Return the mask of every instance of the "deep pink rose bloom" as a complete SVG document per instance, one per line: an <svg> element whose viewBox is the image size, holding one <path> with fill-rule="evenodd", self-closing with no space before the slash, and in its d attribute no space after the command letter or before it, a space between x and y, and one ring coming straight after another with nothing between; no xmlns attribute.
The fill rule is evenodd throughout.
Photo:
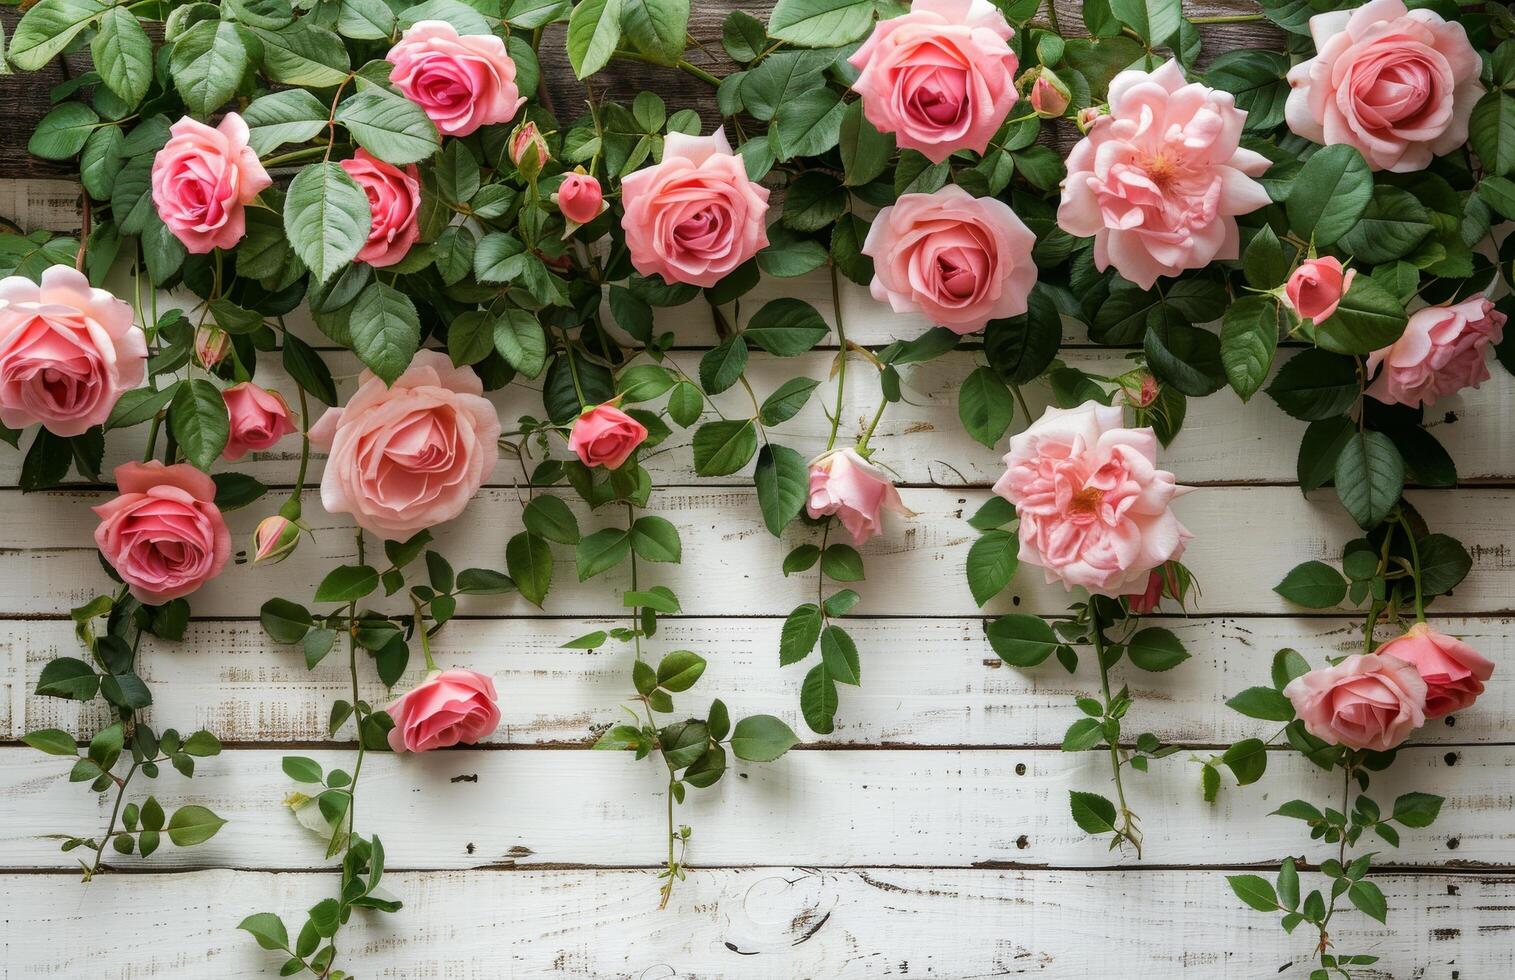
<svg viewBox="0 0 1515 980"><path fill-rule="evenodd" d="M91 288L86 277L68 265L56 265L43 270L40 285L20 275L0 279L0 423L16 430L38 422L57 436L76 436L105 421L122 393L142 383L147 352L143 331L135 325L132 307L104 290Z"/></svg>
<svg viewBox="0 0 1515 980"><path fill-rule="evenodd" d="M1157 441L1152 428L1123 428L1123 409L1089 401L1074 409L1048 408L1038 422L1011 438L1005 473L996 483L993 491L1014 504L1019 518L1019 561L1044 568L1047 583L1060 582L1067 588L1081 586L1093 594L1115 597L1146 589L1152 571L1181 556L1191 535L1171 511L1171 502L1190 488L1178 486L1173 473L1156 467Z"/></svg>
<svg viewBox="0 0 1515 980"><path fill-rule="evenodd" d="M568 173L552 198L566 220L577 225L587 224L599 215L605 208L602 189L597 179L591 175L580 173Z"/></svg>
<svg viewBox="0 0 1515 980"><path fill-rule="evenodd" d="M733 154L722 129L702 138L672 132L665 138L662 162L627 175L622 182L624 213L622 223L633 266L643 276L660 275L667 282L710 287L769 244L764 221L770 191L749 179L742 158Z"/></svg>
<svg viewBox="0 0 1515 980"><path fill-rule="evenodd" d="M1289 304L1299 316L1318 324L1331 317L1343 296L1350 288L1357 270L1344 270L1340 261L1334 257L1324 256L1302 262L1288 278L1285 288L1285 295Z"/></svg>
<svg viewBox="0 0 1515 980"><path fill-rule="evenodd" d="M187 116L171 126L171 138L155 156L151 173L152 200L161 219L189 253L201 254L235 245L246 234L244 207L273 182L248 144L248 128L239 115L234 112L228 113L214 129Z"/></svg>
<svg viewBox="0 0 1515 980"><path fill-rule="evenodd" d="M812 519L835 514L859 546L882 530L882 511L887 510L906 515L912 514L904 505L896 487L882 470L865 459L851 447L825 453L810 463L807 511Z"/></svg>
<svg viewBox="0 0 1515 980"><path fill-rule="evenodd" d="M1424 725L1427 686L1413 666L1401 659L1376 654L1350 656L1337 666L1317 669L1295 678L1283 690L1306 729L1312 735L1330 744L1383 752L1399 746L1413 730Z"/></svg>
<svg viewBox="0 0 1515 980"><path fill-rule="evenodd" d="M369 371L362 372L359 389L343 408L329 408L309 433L312 443L329 451L321 486L322 505L329 513L349 513L362 528L392 540L405 540L417 532L458 516L496 466L501 425L493 405L485 398L479 377L467 368L454 368L445 353L422 349L391 388Z"/></svg>
<svg viewBox="0 0 1515 980"><path fill-rule="evenodd" d="M516 84L517 70L501 38L487 34L460 35L451 24L433 19L416 22L390 50L386 57L394 66L389 79L408 98L421 107L443 135L465 136L485 125L505 122L513 118L525 100Z"/></svg>
<svg viewBox="0 0 1515 980"><path fill-rule="evenodd" d="M643 425L614 405L602 404L588 410L576 419L569 435L568 446L587 467L602 466L608 469L619 469L649 434Z"/></svg>
<svg viewBox="0 0 1515 980"><path fill-rule="evenodd" d="M170 466L154 461L146 463L130 462L115 468L119 496L93 509L101 521L93 536L98 549L139 601L154 606L191 593L219 574L231 555L231 538L221 513L214 503L216 487L211 477L186 462Z"/></svg>
<svg viewBox="0 0 1515 980"><path fill-rule="evenodd" d="M1151 289L1157 279L1239 257L1239 234L1235 217L1268 205L1270 198L1255 178L1267 170L1270 162L1262 155L1238 146L1247 112L1236 107L1234 95L1187 82L1180 66L1171 60L1152 72L1121 71L1110 84L1108 114L1096 118L1069 157L1057 224L1071 235L1094 238L1094 261L1101 270L1113 265L1122 276L1144 289Z"/></svg>
<svg viewBox="0 0 1515 980"><path fill-rule="evenodd" d="M340 162L341 167L367 195L371 215L370 232L364 245L357 254L356 260L377 267L386 267L400 262L419 238L418 214L421 199L418 167L412 164L402 170L359 149L354 157Z"/></svg>
<svg viewBox="0 0 1515 980"><path fill-rule="evenodd" d="M1485 91L1479 80L1482 65L1461 24L1447 21L1430 9L1409 10L1401 0L1373 0L1357 8L1316 14L1308 23L1318 54L1287 72L1291 90L1286 103L1286 120L1292 132L1322 145L1348 144L1359 150L1373 169L1408 172L1423 170L1433 158L1461 147L1467 141L1472 108Z"/></svg>
<svg viewBox="0 0 1515 980"><path fill-rule="evenodd" d="M240 460L248 451L261 451L272 447L284 436L296 431L288 404L278 392L262 388L249 382L243 382L221 390L230 420L230 434L221 458L230 461Z"/></svg>
<svg viewBox="0 0 1515 980"><path fill-rule="evenodd" d="M861 72L851 88L861 96L865 117L881 132L894 133L898 147L918 150L937 164L958 150L967 149L982 153L1017 99L1014 78L1019 62L1007 42L1014 32L998 8L986 0L915 0L907 14L878 22L869 38L848 61Z"/></svg>
<svg viewBox="0 0 1515 980"><path fill-rule="evenodd" d="M431 672L421 684L392 702L386 710L396 724L386 736L394 752L422 752L463 743L475 743L491 735L498 726L500 718L495 687L489 676L466 668Z"/></svg>
<svg viewBox="0 0 1515 980"><path fill-rule="evenodd" d="M1425 622L1418 622L1404 634L1379 646L1375 653L1396 657L1410 664L1426 684L1425 715L1427 719L1436 719L1471 706L1484 691L1484 684L1492 675L1495 665L1461 640L1432 630Z"/></svg>
<svg viewBox="0 0 1515 980"><path fill-rule="evenodd" d="M889 302L895 312L918 311L931 321L962 335L983 328L988 321L1026 313L1029 293L1038 276L1031 254L1036 238L1005 203L994 198L976 198L958 186L950 184L931 194L907 194L877 213L861 251L874 259L873 298Z"/></svg>
<svg viewBox="0 0 1515 980"><path fill-rule="evenodd" d="M1391 345L1368 355L1367 371L1381 369L1366 394L1384 403L1397 403L1410 406L1427 405L1470 386L1475 388L1490 377L1486 362L1486 349L1502 340L1506 317L1485 296L1475 296L1455 305L1427 307L1412 313L1402 336Z"/></svg>

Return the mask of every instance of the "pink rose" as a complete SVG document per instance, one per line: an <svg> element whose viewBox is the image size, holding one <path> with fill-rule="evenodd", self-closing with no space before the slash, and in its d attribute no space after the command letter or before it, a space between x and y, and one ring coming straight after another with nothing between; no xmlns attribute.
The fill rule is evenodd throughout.
<svg viewBox="0 0 1515 980"><path fill-rule="evenodd" d="M1176 485L1174 474L1156 467L1157 441L1152 428L1124 429L1122 409L1089 401L1074 409L1048 408L1037 422L1011 438L1005 473L996 483L993 491L1014 504L1019 516L1019 561L1043 567L1047 582L1061 581L1067 589L1079 585L1094 594L1116 597L1147 588L1153 570L1181 556L1191 536L1170 509L1173 499L1190 489Z"/></svg>
<svg viewBox="0 0 1515 980"><path fill-rule="evenodd" d="M269 565L280 562L291 555L298 545L302 528L297 522L279 515L264 518L255 528L251 558L253 564Z"/></svg>
<svg viewBox="0 0 1515 980"><path fill-rule="evenodd" d="M1311 671L1292 680L1283 690L1309 734L1330 744L1382 752L1398 747L1413 730L1424 725L1427 686L1413 666L1397 657L1371 654L1351 656L1338 665Z"/></svg>
<svg viewBox="0 0 1515 980"><path fill-rule="evenodd" d="M582 173L571 173L566 175L552 199L565 219L575 225L587 224L605 210L602 189L597 179L591 175Z"/></svg>
<svg viewBox="0 0 1515 980"><path fill-rule="evenodd" d="M362 372L359 389L343 408L330 408L309 432L312 443L329 450L321 486L322 504L329 513L349 513L362 528L392 540L405 540L421 530L459 516L496 465L501 427L494 406L483 396L480 378L467 368L454 368L445 353L423 349L390 388L370 372Z"/></svg>
<svg viewBox="0 0 1515 980"><path fill-rule="evenodd" d="M154 461L146 463L130 462L115 468L118 497L92 509L101 519L93 537L98 548L137 599L148 605L157 605L191 593L219 574L231 555L231 538L221 513L214 503L216 487L211 477L186 462L170 466Z"/></svg>
<svg viewBox="0 0 1515 980"><path fill-rule="evenodd" d="M1069 157L1057 224L1071 235L1094 238L1094 261L1101 270L1113 265L1122 276L1146 290L1159 278L1239 257L1239 234L1235 217L1268 205L1267 191L1254 178L1269 169L1268 159L1238 145L1247 113L1235 107L1234 95L1187 82L1179 64L1171 60L1151 73L1130 70L1119 73L1109 87L1109 114L1096 118Z"/></svg>
<svg viewBox="0 0 1515 980"><path fill-rule="evenodd" d="M227 408L230 422L230 434L221 458L230 461L240 460L248 451L263 451L275 445L283 436L296 431L288 405L279 393L245 382L223 389L222 396Z"/></svg>
<svg viewBox="0 0 1515 980"><path fill-rule="evenodd" d="M1359 150L1372 168L1409 173L1424 169L1434 156L1448 153L1467 142L1471 109L1485 91L1479 80L1482 65L1461 24L1448 22L1431 9L1408 10L1402 0L1373 0L1357 8L1317 14L1308 22L1318 55L1293 67L1287 74L1291 89L1285 106L1288 127L1303 138L1325 145L1346 144Z"/></svg>
<svg viewBox="0 0 1515 980"><path fill-rule="evenodd" d="M1366 393L1383 403L1397 403L1410 406L1427 405L1470 386L1475 388L1490 377L1484 351L1502 340L1506 317L1485 296L1475 296L1455 305L1422 308L1411 315L1402 336L1391 345L1368 355L1367 372L1383 367Z"/></svg>
<svg viewBox="0 0 1515 980"><path fill-rule="evenodd" d="M475 743L492 734L498 726L500 718L495 687L489 676L467 669L451 669L443 671L432 671L421 684L392 702L386 710L396 724L386 736L393 752L422 752L463 743Z"/></svg>
<svg viewBox="0 0 1515 980"><path fill-rule="evenodd" d="M517 69L501 38L488 34L460 35L450 23L424 19L407 30L385 58L394 65L389 79L412 101L419 104L443 135L465 136L485 125L505 122L512 119L525 101L516 84Z"/></svg>
<svg viewBox="0 0 1515 980"><path fill-rule="evenodd" d="M646 428L615 405L603 404L589 409L577 418L569 435L568 446L587 467L602 466L608 469L619 469L648 435Z"/></svg>
<svg viewBox="0 0 1515 980"><path fill-rule="evenodd" d="M644 276L659 275L668 282L710 287L769 244L764 221L770 191L748 179L743 159L732 154L723 129L703 138L671 133L665 138L662 162L626 176L622 182L624 213L622 223L633 266Z"/></svg>
<svg viewBox="0 0 1515 980"><path fill-rule="evenodd" d="M1426 719L1436 719L1471 706L1484 689L1484 684L1492 675L1495 665L1461 640L1432 630L1425 622L1418 622L1403 635L1378 647L1375 654L1395 657L1410 664L1426 684L1425 715Z"/></svg>
<svg viewBox="0 0 1515 980"><path fill-rule="evenodd" d="M975 198L959 186L950 184L931 194L906 194L879 212L872 224L861 251L874 258L873 298L889 302L895 312L918 311L932 321L962 335L983 328L988 321L1023 314L1038 273L1031 254L1036 238L1005 203L994 198Z"/></svg>
<svg viewBox="0 0 1515 980"><path fill-rule="evenodd" d="M882 511L888 510L905 515L912 514L904 505L895 486L882 470L865 459L853 447L828 452L810 462L807 512L812 519L835 514L859 546L882 530Z"/></svg>
<svg viewBox="0 0 1515 980"><path fill-rule="evenodd" d="M1350 288L1357 270L1344 271L1341 262L1334 257L1324 256L1302 262L1288 278L1285 288L1285 295L1289 304L1299 316L1318 324L1329 318L1334 314L1341 298Z"/></svg>
<svg viewBox="0 0 1515 980"><path fill-rule="evenodd" d="M37 422L58 436L76 436L105 421L121 394L143 381L147 351L144 332L135 325L132 307L103 290L91 288L86 277L68 265L55 265L43 270L40 285L18 275L0 279L0 422L16 430Z"/></svg>
<svg viewBox="0 0 1515 980"><path fill-rule="evenodd" d="M402 170L359 149L354 157L340 162L341 167L358 185L368 198L371 219L369 236L355 259L376 267L386 267L400 262L419 238L418 215L421 199L418 167L412 164Z"/></svg>
<svg viewBox="0 0 1515 980"><path fill-rule="evenodd" d="M214 129L186 116L171 127L171 138L155 156L151 173L152 200L161 219L190 253L201 254L235 245L245 234L244 207L273 182L248 144L249 129L237 112L228 113Z"/></svg>
<svg viewBox="0 0 1515 980"><path fill-rule="evenodd" d="M1013 80L1019 63L1008 42L1014 32L1001 13L989 0L915 0L907 14L878 22L869 38L848 61L860 71L851 88L861 96L864 115L880 132L894 132L898 147L918 150L936 164L960 149L983 153L1018 97Z"/></svg>

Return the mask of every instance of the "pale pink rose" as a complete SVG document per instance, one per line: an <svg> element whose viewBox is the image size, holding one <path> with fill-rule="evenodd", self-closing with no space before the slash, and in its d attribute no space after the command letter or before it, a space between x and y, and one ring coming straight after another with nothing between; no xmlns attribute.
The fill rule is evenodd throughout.
<svg viewBox="0 0 1515 980"><path fill-rule="evenodd" d="M869 38L848 61L860 71L851 88L861 96L864 115L881 132L894 133L898 147L917 150L937 164L961 148L983 153L1018 97L1013 80L1019 63L1008 42L1014 32L998 8L986 0L915 0L907 14L878 22Z"/></svg>
<svg viewBox="0 0 1515 980"><path fill-rule="evenodd" d="M597 179L591 175L582 173L571 173L566 175L552 199L565 219L575 225L587 224L605 210L602 189Z"/></svg>
<svg viewBox="0 0 1515 980"><path fill-rule="evenodd" d="M826 453L810 462L807 512L812 519L835 514L859 546L883 530L882 511L887 510L904 515L913 513L904 506L897 489L882 470L865 459L852 447Z"/></svg>
<svg viewBox="0 0 1515 980"><path fill-rule="evenodd" d="M298 523L278 514L264 519L256 526L253 537L252 563L264 565L275 564L282 561L294 552L299 542L302 529Z"/></svg>
<svg viewBox="0 0 1515 980"><path fill-rule="evenodd" d="M962 335L983 328L988 321L1025 313L1038 272L1031 255L1036 237L1004 202L991 197L977 198L953 183L930 194L907 194L877 213L861 250L874 259L873 298L889 302L895 312L918 311L931 321Z"/></svg>
<svg viewBox="0 0 1515 980"><path fill-rule="evenodd" d="M1350 289L1356 273L1356 269L1344 271L1341 262L1334 257L1323 256L1302 262L1288 278L1285 288L1285 295L1289 304L1299 316L1318 324L1332 317L1343 295Z"/></svg>
<svg viewBox="0 0 1515 980"><path fill-rule="evenodd" d="M237 112L228 113L214 129L187 116L170 127L171 138L155 156L151 173L152 200L162 221L190 253L201 254L235 245L245 234L245 206L273 182L248 144L249 129Z"/></svg>
<svg viewBox="0 0 1515 980"><path fill-rule="evenodd" d="M169 466L153 461L124 463L114 470L119 496L92 509L101 520L93 536L98 549L138 600L151 606L192 593L221 572L231 554L231 537L214 499L217 487L209 475L186 463Z"/></svg>
<svg viewBox="0 0 1515 980"><path fill-rule="evenodd" d="M1481 294L1451 306L1426 307L1411 314L1403 334L1390 346L1371 353L1366 361L1369 374L1382 367L1366 394L1384 403L1397 403L1409 406L1427 405L1470 386L1475 388L1490 377L1486 362L1486 350L1501 341L1507 317Z"/></svg>
<svg viewBox="0 0 1515 980"><path fill-rule="evenodd" d="M1113 265L1122 276L1146 290L1160 278L1239 257L1239 234L1235 217L1268 205L1270 196L1256 179L1270 167L1266 157L1238 145L1247 113L1235 106L1234 95L1187 82L1180 66L1171 60L1151 73L1130 70L1119 73L1109 87L1109 114L1096 118L1069 157L1057 224L1071 235L1094 238L1094 261L1101 270Z"/></svg>
<svg viewBox="0 0 1515 980"><path fill-rule="evenodd" d="M1408 172L1423 170L1434 157L1462 147L1468 139L1470 112L1485 90L1480 82L1481 63L1461 24L1447 21L1431 9L1408 10L1402 0L1373 0L1357 8L1316 14L1308 22L1318 56L1293 66L1287 74L1291 90L1285 105L1288 127L1301 137L1324 145L1347 144L1359 150L1373 169Z"/></svg>
<svg viewBox="0 0 1515 980"><path fill-rule="evenodd" d="M622 220L632 264L644 276L659 275L667 282L710 287L769 244L764 220L770 191L749 179L742 158L733 154L722 129L704 138L675 133L667 134L661 162L626 176L622 182L624 214Z"/></svg>
<svg viewBox="0 0 1515 980"><path fill-rule="evenodd" d="M371 218L368 238L356 256L356 260L377 267L386 267L400 262L419 238L418 216L421 198L418 168L413 164L401 169L372 156L360 148L353 158L342 160L339 164L364 192L368 199Z"/></svg>
<svg viewBox="0 0 1515 980"><path fill-rule="evenodd" d="M86 276L67 265L56 265L43 270L40 285L20 275L0 279L0 423L15 430L38 422L55 435L73 437L105 421L122 393L142 383L147 353L144 332L135 325L132 307L104 290L91 288Z"/></svg>
<svg viewBox="0 0 1515 980"><path fill-rule="evenodd" d="M1417 622L1404 635L1380 645L1374 653L1393 656L1410 664L1426 684L1425 715L1427 719L1436 719L1471 706L1484 691L1484 684L1492 675L1495 665L1461 640L1432 630L1425 622Z"/></svg>
<svg viewBox="0 0 1515 980"><path fill-rule="evenodd" d="M390 388L368 371L362 372L359 389L343 408L330 408L309 432L312 443L329 451L320 489L323 506L329 513L349 513L362 528L389 539L404 540L417 532L459 516L496 465L501 427L494 407L484 396L480 378L467 368L454 368L445 353L422 349Z"/></svg>
<svg viewBox="0 0 1515 980"><path fill-rule="evenodd" d="M1089 401L1073 409L1048 408L1037 422L1011 438L1005 473L996 483L993 491L1015 505L1019 519L1019 561L1044 568L1047 583L1060 582L1068 589L1079 585L1094 594L1116 597L1147 588L1153 570L1181 556L1191 535L1171 511L1172 500L1191 489L1177 485L1173 474L1156 466L1158 443L1152 428L1125 429L1122 409Z"/></svg>
<svg viewBox="0 0 1515 980"><path fill-rule="evenodd" d="M221 390L230 420L230 434L221 458L230 461L240 460L248 451L261 451L272 447L284 436L295 431L289 406L278 392L259 387L249 382L243 382Z"/></svg>
<svg viewBox="0 0 1515 980"><path fill-rule="evenodd" d="M643 425L614 405L603 404L594 407L583 413L576 419L569 435L568 446L587 467L602 466L608 469L619 469L649 434Z"/></svg>
<svg viewBox="0 0 1515 980"><path fill-rule="evenodd" d="M394 66L389 79L408 98L421 107L443 135L465 136L485 125L505 122L512 119L525 101L517 86L517 69L500 37L488 34L460 35L450 23L424 19L408 29L385 57Z"/></svg>
<svg viewBox="0 0 1515 980"><path fill-rule="evenodd" d="M422 752L464 743L476 743L492 734L499 726L500 716L493 679L486 675L466 668L431 672L421 684L392 702L386 710L396 724L386 735L391 749L396 752Z"/></svg>
<svg viewBox="0 0 1515 980"><path fill-rule="evenodd" d="M1308 733L1330 744L1382 752L1395 748L1425 722L1426 683L1409 663L1394 656L1370 654L1350 656L1339 665L1313 670L1294 679L1283 689Z"/></svg>

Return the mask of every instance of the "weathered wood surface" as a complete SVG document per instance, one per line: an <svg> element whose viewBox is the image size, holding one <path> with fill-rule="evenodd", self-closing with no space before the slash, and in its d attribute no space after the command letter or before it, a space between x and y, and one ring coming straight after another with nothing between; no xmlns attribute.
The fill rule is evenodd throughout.
<svg viewBox="0 0 1515 980"><path fill-rule="evenodd" d="M816 870L802 867L694 870L680 887L680 912L654 910L657 883L649 871L436 872L392 875L385 881L406 899L406 909L381 919L359 915L342 935L344 963L361 977L393 980L493 980L504 975L585 978L585 980L667 980L710 976L740 979L1027 976L1169 980L1172 978L1272 978L1293 964L1305 964L1311 939L1298 931L1291 940L1278 931L1274 918L1240 907L1218 871L1083 872L881 869ZM7 938L0 944L0 973L10 976L100 976L107 963L122 978L217 978L272 976L278 960L230 930L227 922L259 909L303 909L331 893L329 875L213 871L188 874L106 877L82 887L69 876L0 876L8 897ZM1379 963L1358 973L1362 980L1465 980L1506 975L1515 967L1515 948L1509 942L1515 881L1507 875L1375 876L1393 911L1388 927L1358 915L1343 916L1332 932L1339 949L1380 956ZM1295 965L1283 977L1304 977L1308 967Z"/></svg>

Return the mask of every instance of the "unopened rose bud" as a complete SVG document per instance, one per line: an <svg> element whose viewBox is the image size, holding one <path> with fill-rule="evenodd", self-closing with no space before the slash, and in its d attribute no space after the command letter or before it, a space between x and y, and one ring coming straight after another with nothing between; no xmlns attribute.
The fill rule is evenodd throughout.
<svg viewBox="0 0 1515 980"><path fill-rule="evenodd" d="M551 199L572 228L586 224L603 212L606 208L601 187L597 179L588 173L575 172L566 175Z"/></svg>
<svg viewBox="0 0 1515 980"><path fill-rule="evenodd" d="M1142 377L1139 389L1131 394L1134 404L1143 408L1151 406L1157 399L1159 392L1158 384L1154 376L1149 373Z"/></svg>
<svg viewBox="0 0 1515 980"><path fill-rule="evenodd" d="M253 535L252 564L275 564L283 560L293 553L299 542L301 531L300 525L284 516L269 516L258 524Z"/></svg>
<svg viewBox="0 0 1515 980"><path fill-rule="evenodd" d="M529 180L535 180L551 157L545 139L534 122L526 121L517 126L510 136L508 150L511 161L522 175Z"/></svg>
<svg viewBox="0 0 1515 980"><path fill-rule="evenodd" d="M195 360L204 368L210 370L224 360L231 348L230 336L224 331L214 326L202 325L196 332L193 343Z"/></svg>
<svg viewBox="0 0 1515 980"><path fill-rule="evenodd" d="M1141 593L1133 593L1126 596L1127 602L1130 612L1134 615L1148 615L1157 609L1161 601L1164 585L1164 576L1162 570L1155 569L1150 572L1146 589Z"/></svg>
<svg viewBox="0 0 1515 980"><path fill-rule="evenodd" d="M1042 74L1032 83L1029 99L1031 106L1038 116L1045 118L1059 118L1064 115L1071 101L1071 94L1065 85L1052 73L1043 69Z"/></svg>
<svg viewBox="0 0 1515 980"><path fill-rule="evenodd" d="M1080 110L1077 115L1076 121L1081 133L1087 134L1095 122L1103 113L1101 107L1090 106Z"/></svg>

